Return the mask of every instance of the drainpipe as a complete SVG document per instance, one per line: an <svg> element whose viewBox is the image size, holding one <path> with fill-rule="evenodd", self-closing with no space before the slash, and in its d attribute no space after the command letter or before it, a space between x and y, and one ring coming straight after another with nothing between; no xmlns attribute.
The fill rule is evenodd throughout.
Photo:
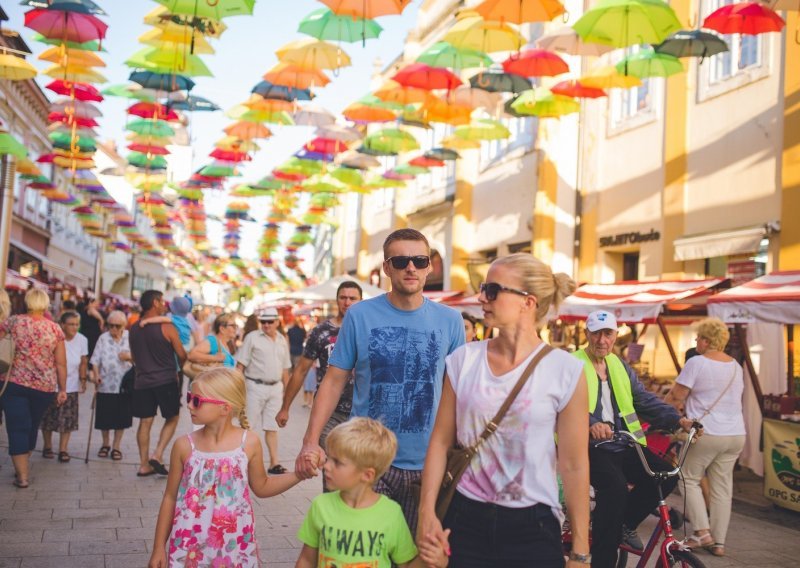
<svg viewBox="0 0 800 568"><path fill-rule="evenodd" d="M0 222L0 287L5 288L9 254L11 229L14 198L15 168L16 166L14 157L10 155L3 155L0 162L0 192L2 192L2 208Z"/></svg>

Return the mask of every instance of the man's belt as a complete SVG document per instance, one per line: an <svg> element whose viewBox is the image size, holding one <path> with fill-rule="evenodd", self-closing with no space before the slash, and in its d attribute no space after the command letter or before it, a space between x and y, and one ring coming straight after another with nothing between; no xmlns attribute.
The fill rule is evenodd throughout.
<svg viewBox="0 0 800 568"><path fill-rule="evenodd" d="M274 382L269 382L245 376L246 379L255 383L264 385L268 386L277 384L277 383L281 382L281 380L273 381Z"/></svg>

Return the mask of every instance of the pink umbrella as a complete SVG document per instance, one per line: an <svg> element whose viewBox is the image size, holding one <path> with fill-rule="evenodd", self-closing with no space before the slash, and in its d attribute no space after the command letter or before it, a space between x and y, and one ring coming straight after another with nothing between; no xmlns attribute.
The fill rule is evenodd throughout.
<svg viewBox="0 0 800 568"><path fill-rule="evenodd" d="M25 26L38 32L50 39L57 39L79 43L95 40L101 40L105 37L108 26L103 22L94 16L82 13L42 8L31 10L25 13Z"/></svg>

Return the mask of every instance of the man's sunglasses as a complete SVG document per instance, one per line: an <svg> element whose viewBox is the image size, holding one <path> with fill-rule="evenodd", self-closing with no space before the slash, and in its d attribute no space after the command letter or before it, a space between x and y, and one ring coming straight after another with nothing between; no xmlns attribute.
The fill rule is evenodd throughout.
<svg viewBox="0 0 800 568"><path fill-rule="evenodd" d="M531 296L532 294L524 291L504 286L495 282L485 282L480 284L480 293L484 294L487 300L491 302L496 300L499 293L502 292L508 292L523 296Z"/></svg>
<svg viewBox="0 0 800 568"><path fill-rule="evenodd" d="M198 408L205 403L223 405L227 404L227 402L195 395L191 393L186 393L186 399L187 405L191 407Z"/></svg>
<svg viewBox="0 0 800 568"><path fill-rule="evenodd" d="M265 324L271 324L276 322L278 320L259 320L262 325Z"/></svg>
<svg viewBox="0 0 800 568"><path fill-rule="evenodd" d="M430 264L430 256L419 255L417 256L395 256L385 259L385 262L391 263L392 267L399 270L405 269L411 261L416 269L422 269L427 268Z"/></svg>

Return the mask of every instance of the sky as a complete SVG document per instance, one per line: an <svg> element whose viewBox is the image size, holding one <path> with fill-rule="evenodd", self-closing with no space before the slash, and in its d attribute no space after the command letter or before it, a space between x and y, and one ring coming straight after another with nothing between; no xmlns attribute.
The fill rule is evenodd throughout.
<svg viewBox="0 0 800 568"><path fill-rule="evenodd" d="M209 154L215 141L224 135L222 128L234 121L224 115L224 111L247 99L253 86L261 80L261 76L278 61L274 51L286 43L306 36L297 32L298 23L312 11L325 6L314 0L256 0L253 15L226 18L228 29L218 40L210 40L217 53L203 56L203 60L214 74L213 78L198 77L193 93L208 98L224 109L216 113L199 112L193 113L191 130L195 169L210 162ZM339 71L325 88L315 90L317 97L313 102L337 113L368 92L376 58L386 64L400 54L407 33L415 24L420 0L414 0L400 16L386 16L377 20L385 30L379 38L365 43L343 44L343 49L351 56L352 66ZM110 26L103 44L108 53L101 54L108 66L100 70L109 80L109 84L126 83L130 70L123 62L143 46L136 39L150 28L142 23L142 17L159 4L150 0L95 0L109 15L102 19ZM275 134L270 140L258 141L261 149L243 169L243 175L235 181L255 181L266 175L277 165L289 157L313 136L313 129L305 127L284 127L269 125ZM125 155L125 109L131 100L109 97L99 105L104 115L99 129L102 140L114 140ZM50 64L35 58L48 46L32 41L33 31L24 27L24 14L30 7L20 5L18 0L0 0L0 5L11 19L3 26L20 32L35 55L27 59L42 71ZM259 223L245 228L242 241L242 256L253 257L261 229ZM219 192L208 192L206 199L208 213L222 215L228 199ZM251 215L260 222L267 213L267 199L251 199ZM214 244L220 243L221 227L211 221L208 233ZM45 85L50 79L44 75L38 82Z"/></svg>

